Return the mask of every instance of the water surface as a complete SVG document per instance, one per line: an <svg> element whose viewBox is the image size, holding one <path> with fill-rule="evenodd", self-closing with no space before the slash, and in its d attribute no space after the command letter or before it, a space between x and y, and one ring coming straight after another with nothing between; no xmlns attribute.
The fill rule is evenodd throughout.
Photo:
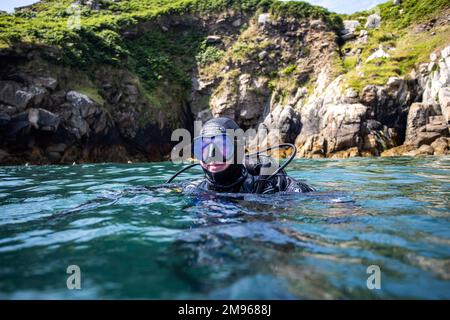
<svg viewBox="0 0 450 320"><path fill-rule="evenodd" d="M252 195L218 196L211 194L184 194L176 188L144 189L144 185L154 186L160 184L181 167L172 163L120 164L101 164L66 166L32 166L0 167L0 298L5 299L167 298L282 299L342 299L399 298L450 299L450 158L427 157L423 158L371 158L340 160L298 160L288 168L288 173L315 186L319 192L305 195L256 196ZM78 265L81 270L81 290L67 290L68 265ZM367 268L372 264L381 268L381 290L367 289ZM200 170L194 169L182 176L181 180L198 179Z"/></svg>

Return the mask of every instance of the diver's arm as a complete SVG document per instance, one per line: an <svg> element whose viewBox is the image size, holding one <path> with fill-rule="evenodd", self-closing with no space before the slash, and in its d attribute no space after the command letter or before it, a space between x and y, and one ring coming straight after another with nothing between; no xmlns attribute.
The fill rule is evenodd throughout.
<svg viewBox="0 0 450 320"><path fill-rule="evenodd" d="M306 183L300 182L289 176L285 172L278 174L274 177L266 181L260 183L266 183L261 193L264 194L271 194L279 192L286 192L303 193L317 191Z"/></svg>

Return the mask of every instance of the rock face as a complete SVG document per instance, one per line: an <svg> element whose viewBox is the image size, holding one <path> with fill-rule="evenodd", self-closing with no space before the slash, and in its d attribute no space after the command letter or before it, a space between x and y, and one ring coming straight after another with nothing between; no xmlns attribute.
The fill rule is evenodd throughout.
<svg viewBox="0 0 450 320"><path fill-rule="evenodd" d="M303 129L296 141L296 145L300 147L299 152L300 156L306 156L310 154L321 157L330 156L339 152L346 151L362 143L361 138L361 133L367 108L361 104L325 104L318 108L313 104L309 104L301 114L302 115Z"/></svg>
<svg viewBox="0 0 450 320"><path fill-rule="evenodd" d="M225 13L191 21L189 16L172 20L165 16L154 28L169 36L175 27L186 33L193 21L204 36L201 42L220 58L203 66L194 64L185 70L192 85L184 101L169 102L161 106L146 97L136 76L121 68L97 67L81 85L74 85L70 78L73 70L52 73L31 68L35 53L27 51L1 57L0 84L0 163L70 163L74 161L118 161L161 160L169 154L173 144L170 139L173 130L180 127L189 128L195 119L205 121L212 117L227 116L235 120L245 129L265 129L269 135L256 137L272 145L281 142L296 143L299 156L316 158L329 157L417 155L444 155L449 153L450 95L450 47L437 51L410 77L392 77L385 83L371 84L357 90L345 83L344 77L336 74L335 63L338 54L358 59L356 70L362 63L362 48L339 48L343 40L351 40L358 45L365 44L382 22L379 14L369 15L363 31L358 20L346 20L337 32L320 19L286 17L265 13L248 14L231 10ZM380 60L397 58L382 46L366 59L376 67L389 62ZM124 36L130 39L137 37L142 30L131 29L123 32ZM80 2L94 10L99 2Z"/></svg>
<svg viewBox="0 0 450 320"><path fill-rule="evenodd" d="M450 132L449 113L450 57L450 46L442 49L439 55L435 53L431 55L429 64L422 65L418 79L420 85L423 91L423 103L413 103L409 109L407 120L405 139L403 145L392 149L382 154L383 156L406 155L410 156L430 154L441 155L448 154L448 144ZM439 68L433 67L438 64Z"/></svg>
<svg viewBox="0 0 450 320"><path fill-rule="evenodd" d="M102 102L96 101L86 93L82 93L68 86L68 79L27 72L26 62L22 71L20 64L12 73L7 69L0 71L0 135L1 163L18 164L27 162L36 163L70 163L77 161L95 162L97 161L160 160L171 151L170 135L172 130L159 124L149 123L144 127L138 122L139 118L145 116L145 100L133 81L131 76L119 70L103 72L100 68L94 76L99 81L98 86L103 86ZM115 79L116 77L122 79L117 87Z"/></svg>
<svg viewBox="0 0 450 320"><path fill-rule="evenodd" d="M318 75L322 67L331 63L330 53L338 48L334 40L336 34L327 28L324 22L320 20L305 21L272 17L268 14L261 14L256 21L249 21L249 27L241 38L241 43L237 47L242 49L244 57L230 58L223 70L216 79L210 79L208 74L200 75L200 79L196 79L196 83L206 83L217 87L211 91L203 90L205 96L211 94L209 103L213 116L228 116L237 121L244 129L256 128L261 122L271 128L280 116L280 108L290 106L290 110L294 110L297 103L307 95L307 88L301 88L301 84ZM270 75L276 74L288 65L291 71L277 75L286 79L286 88L282 87L270 88ZM288 122L286 126L281 125L283 132L287 126L292 129L290 133L282 133L283 136L293 143L301 128L293 128L290 118L286 118L287 113L282 116ZM193 108L197 110L196 101L203 101L197 97L193 103ZM283 95L288 101L281 101Z"/></svg>
<svg viewBox="0 0 450 320"><path fill-rule="evenodd" d="M381 16L378 14L373 14L368 17L366 22L365 27L371 29L375 29L379 27L381 23Z"/></svg>
<svg viewBox="0 0 450 320"><path fill-rule="evenodd" d="M268 103L267 98L269 95L269 91L267 85L267 79L263 78L258 78L254 79L250 74L243 74L239 76L237 86L233 83L234 79L230 79L223 84L223 90L215 93L211 100L212 111L214 116L227 116L236 120L245 128L256 126L262 115L265 107Z"/></svg>

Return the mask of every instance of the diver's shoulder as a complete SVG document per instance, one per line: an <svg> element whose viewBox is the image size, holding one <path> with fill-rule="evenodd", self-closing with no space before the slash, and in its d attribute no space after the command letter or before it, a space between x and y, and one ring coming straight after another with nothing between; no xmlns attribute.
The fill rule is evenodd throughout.
<svg viewBox="0 0 450 320"><path fill-rule="evenodd" d="M315 192L316 190L315 188L304 182L300 181L288 176L289 182L286 189L288 189L285 191L292 192L304 193L311 192Z"/></svg>
<svg viewBox="0 0 450 320"><path fill-rule="evenodd" d="M204 189L206 188L206 180L204 179L199 179L191 181L184 186L184 190L187 191L193 190Z"/></svg>

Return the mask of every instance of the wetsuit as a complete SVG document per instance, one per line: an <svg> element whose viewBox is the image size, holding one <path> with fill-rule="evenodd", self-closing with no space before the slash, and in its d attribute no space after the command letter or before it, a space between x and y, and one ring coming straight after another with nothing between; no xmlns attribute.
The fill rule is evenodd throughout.
<svg viewBox="0 0 450 320"><path fill-rule="evenodd" d="M242 193L273 194L279 192L295 192L302 193L315 191L315 189L305 183L297 181L293 178L288 176L285 172L281 172L269 180L265 181L261 176L255 176L251 174L244 168L242 174L242 178L239 179L236 184L226 186L220 185L211 181L207 178L202 180L195 181L188 185L187 188L198 188L204 190L209 190L217 192ZM263 185L261 188L259 184Z"/></svg>
<svg viewBox="0 0 450 320"><path fill-rule="evenodd" d="M198 138L194 139L194 156L204 164L213 161L209 159L211 154L223 156L223 161L228 161L233 160L227 168L219 172L209 172L206 165L202 166L206 179L193 182L187 187L188 189L197 188L219 192L244 193L269 194L280 192L308 192L315 191L313 188L288 176L284 170L273 176L272 175L279 166L271 157L264 155L250 156L246 156L242 159L243 152L237 152L243 150L243 145L235 138L230 137L227 131L241 129L232 119L223 117L210 120L204 125ZM265 171L265 175L260 174ZM268 170L272 167L272 171Z"/></svg>

